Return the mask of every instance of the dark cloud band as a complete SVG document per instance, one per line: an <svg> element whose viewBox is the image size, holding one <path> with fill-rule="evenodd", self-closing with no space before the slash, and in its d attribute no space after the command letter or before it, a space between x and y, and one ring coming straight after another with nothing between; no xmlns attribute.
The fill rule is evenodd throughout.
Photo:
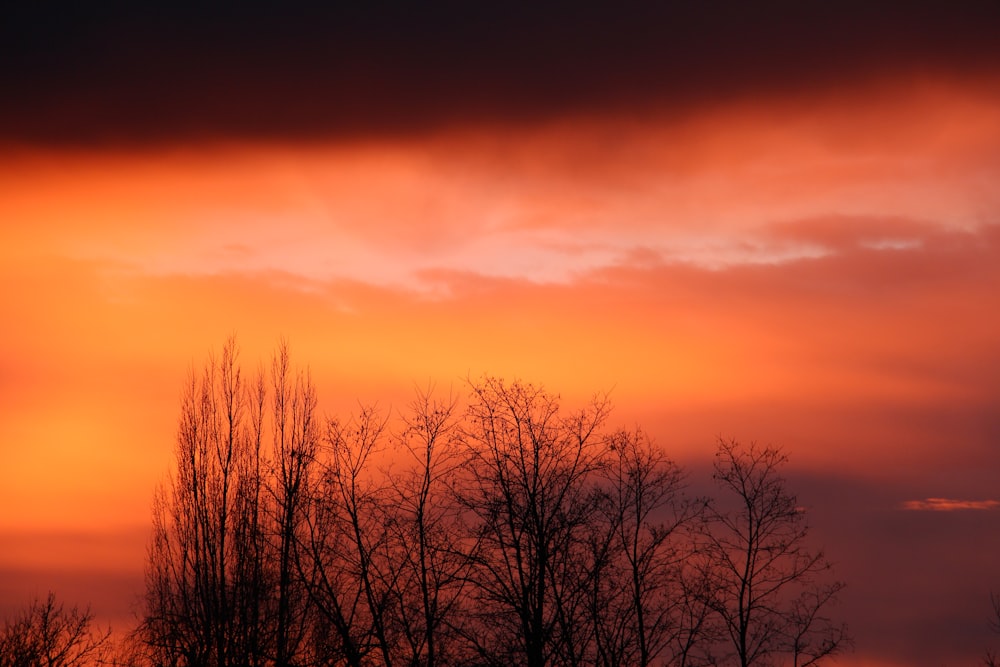
<svg viewBox="0 0 1000 667"><path fill-rule="evenodd" d="M0 107L0 140L48 144L137 144L207 139L292 140L431 131L455 125L535 122L566 114L639 111L677 112L736 96L800 92L913 69L966 73L996 70L1000 60L993 29L1000 17L1000 4L985 2L933 7L863 3L650 3L622 4L554 3L543 7L458 2L399 6L389 3L359 3L364 7L279 7L250 3L233 10L174 3L80 4L61 12L27 3L0 23L0 60L5 103Z"/></svg>

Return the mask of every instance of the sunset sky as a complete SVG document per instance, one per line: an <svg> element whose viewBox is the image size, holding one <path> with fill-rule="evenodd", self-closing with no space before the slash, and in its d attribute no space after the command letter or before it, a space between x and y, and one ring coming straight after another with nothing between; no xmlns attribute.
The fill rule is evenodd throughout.
<svg viewBox="0 0 1000 667"><path fill-rule="evenodd" d="M391 410L427 384L464 394L467 379L487 373L538 382L572 402L610 390L616 425L642 425L688 469L693 490L704 490L717 437L779 445L790 455L789 479L847 589L836 613L850 625L857 649L839 664L918 666L972 664L1000 639L987 628L990 590L1000 590L1000 54L1000 3L984 1L930 5L814 2L588 7L559 2L544 10L457 2L410 8L205 10L188 7L20 9L0 23L0 614L49 589L124 626L138 601L153 488L170 470L180 392L187 374L235 332L250 369L287 338L295 361L310 366L327 415L372 402Z"/></svg>

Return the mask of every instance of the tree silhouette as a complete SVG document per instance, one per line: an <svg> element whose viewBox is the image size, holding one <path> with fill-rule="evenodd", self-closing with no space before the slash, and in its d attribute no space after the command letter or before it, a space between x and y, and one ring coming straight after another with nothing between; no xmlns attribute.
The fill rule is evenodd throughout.
<svg viewBox="0 0 1000 667"><path fill-rule="evenodd" d="M459 501L471 520L472 536L477 546L470 583L480 625L473 639L481 656L489 662L543 667L557 661L567 664L579 663L586 644L574 635L586 626L587 572L585 532L596 508L596 495L587 482L599 464L600 428L608 413L607 401L597 400L578 413L564 414L554 396L530 385L488 378L473 387L465 428L468 462Z"/></svg>
<svg viewBox="0 0 1000 667"><path fill-rule="evenodd" d="M403 455L404 467L393 476L390 504L393 509L387 519L391 528L392 554L389 561L397 612L397 623L404 664L431 667L458 663L468 658L468 645L461 638L467 615L462 608L462 598L467 589L468 568L474 548L464 544L459 510L447 481L457 475L462 453L458 431L457 401L451 397L444 401L435 400L429 392L419 392L403 417L402 430L397 436L397 452Z"/></svg>
<svg viewBox="0 0 1000 667"><path fill-rule="evenodd" d="M298 662L304 650L309 630L308 614L310 610L309 592L299 574L299 545L303 536L320 437L319 425L315 415L318 400L308 372L300 372L293 379L287 346L282 343L272 362L271 374L272 394L272 470L267 486L271 492L274 532L272 539L277 569L277 603L275 623L275 664L281 667Z"/></svg>
<svg viewBox="0 0 1000 667"><path fill-rule="evenodd" d="M11 619L6 620L0 633L0 667L83 667L99 663L108 655L111 648L110 629L103 632L95 628L93 616L89 608L81 609L75 606L66 609L63 604L57 603L55 595L51 591L44 600L35 599L22 612Z"/></svg>
<svg viewBox="0 0 1000 667"><path fill-rule="evenodd" d="M273 399L268 411L267 384L262 371L248 384L240 368L235 340L230 338L218 359L211 358L199 377L192 373L182 400L176 448L177 471L154 499L153 530L146 571L146 613L139 631L157 665L287 665L296 662L303 647L303 618L308 598L304 596L292 563L307 485L305 477L316 437L314 421L315 394L306 375L290 383L287 347L281 345L272 368ZM272 425L271 460L266 455L264 437L268 422Z"/></svg>
<svg viewBox="0 0 1000 667"><path fill-rule="evenodd" d="M645 666L664 662L683 666L691 664L694 649L705 637L708 606L685 588L691 576L688 566L695 544L692 532L706 507L705 500L688 498L684 493L684 475L681 469L640 430L615 432L607 441L606 465L601 470L605 480L600 527L596 532L591 613L593 621L597 664Z"/></svg>
<svg viewBox="0 0 1000 667"><path fill-rule="evenodd" d="M811 665L844 649L850 641L845 626L834 624L825 613L844 584L824 581L832 567L822 553L808 550L808 527L795 497L789 493L779 471L787 458L778 450L753 443L745 447L733 441L720 441L716 455L714 478L730 504L724 507L714 502L703 534L706 569L715 580L709 591L711 604L727 635L731 660L742 667L767 663L776 654L788 654L796 667Z"/></svg>
<svg viewBox="0 0 1000 667"><path fill-rule="evenodd" d="M313 498L307 542L304 552L308 557L304 572L313 585L313 600L338 639L327 647L349 665L367 664L372 653L378 654L383 664L391 666L393 659L390 617L393 603L389 582L387 519L385 513L386 488L382 480L371 474L368 467L383 445L385 418L372 408L367 408L349 420L330 419L323 444L320 480Z"/></svg>
<svg viewBox="0 0 1000 667"><path fill-rule="evenodd" d="M609 403L600 397L576 411L563 409L558 397L534 385L488 377L470 383L467 403L420 393L399 417L366 406L353 416L317 419L318 401L308 372L292 370L286 344L279 345L269 368L246 378L240 367L234 339L197 374L192 373L182 398L176 448L176 471L155 495L143 622L114 660L119 664L187 667L272 666L428 667L506 665L533 667L699 667L730 662L747 667L784 655L797 667L807 667L844 648L848 636L826 613L843 584L826 580L830 564L807 548L803 514L778 472L785 459L777 450L722 442L717 453L715 477L724 496L714 501L686 496L684 471L640 430L606 432Z"/></svg>

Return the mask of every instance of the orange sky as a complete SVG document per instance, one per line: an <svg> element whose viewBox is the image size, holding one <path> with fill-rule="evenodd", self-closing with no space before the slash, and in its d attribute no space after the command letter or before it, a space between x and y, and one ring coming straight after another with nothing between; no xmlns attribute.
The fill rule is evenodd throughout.
<svg viewBox="0 0 1000 667"><path fill-rule="evenodd" d="M611 389L617 423L641 422L682 461L705 465L718 435L783 445L802 474L822 474L881 490L879 512L931 512L954 499L961 513L995 514L1000 372L1000 84L993 79L941 80L930 77L888 81L847 92L764 98L710 106L694 114L579 114L517 127L472 126L391 140L371 138L321 142L221 141L111 150L22 147L0 153L0 575L29 569L37 577L0 582L0 592L40 586L41 572L109 570L127 573L116 593L95 595L109 617L127 607L141 568L152 490L170 467L179 394L187 371L234 331L251 366L285 336L297 361L311 365L325 410L347 410L358 400L401 405L416 385L455 386L485 372L539 382L571 399ZM870 543L830 547L851 573L861 572ZM820 536L857 534L816 523ZM865 574L861 586L850 609L863 606ZM813 504L841 502L817 491ZM991 539L974 531L958 536L955 540Z"/></svg>

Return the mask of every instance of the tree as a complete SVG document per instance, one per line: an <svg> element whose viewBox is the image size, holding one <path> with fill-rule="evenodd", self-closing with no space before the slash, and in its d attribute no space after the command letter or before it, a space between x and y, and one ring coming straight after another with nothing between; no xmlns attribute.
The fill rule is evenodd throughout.
<svg viewBox="0 0 1000 667"><path fill-rule="evenodd" d="M703 536L706 562L715 584L709 589L712 608L720 620L728 640L730 657L742 667L767 663L776 654L789 655L794 666L805 667L843 650L850 641L845 626L835 624L825 613L844 584L827 580L832 567L821 552L810 551L804 512L778 472L787 459L778 449L751 444L746 448L733 441L720 441L716 455L714 480L733 505L724 508L713 503Z"/></svg>
<svg viewBox="0 0 1000 667"><path fill-rule="evenodd" d="M228 340L219 358L211 357L200 375L191 374L182 400L176 448L177 470L154 498L153 528L146 569L146 613L139 631L155 664L186 666L203 665L286 665L297 661L305 647L307 597L297 585L295 559L309 472L317 437L314 418L315 393L306 373L291 381L287 348L282 344L274 358L271 380L274 391L269 411L267 384L263 371L248 383L238 362L238 349L234 339ZM265 450L264 435L270 423L272 436L270 452Z"/></svg>
<svg viewBox="0 0 1000 667"><path fill-rule="evenodd" d="M322 647L330 661L357 667L367 663L373 654L380 656L383 664L391 666L394 641L390 619L392 599L387 562L388 522L385 484L367 468L382 446L386 420L373 408L364 408L358 415L347 420L329 419L323 444L316 490L311 498L305 540L302 545L301 575L309 584L311 598L328 631Z"/></svg>
<svg viewBox="0 0 1000 667"><path fill-rule="evenodd" d="M20 614L11 619L6 620L0 634L0 667L83 667L99 663L110 651L110 630L100 631L94 627L93 616L89 608L80 609L75 606L66 609L63 604L57 602L54 594L50 592L44 601L36 599Z"/></svg>
<svg viewBox="0 0 1000 667"><path fill-rule="evenodd" d="M183 396L177 440L177 472L158 492L154 502L153 532L147 567L147 611L142 634L163 664L200 665L260 664L263 651L260 645L247 645L262 640L254 621L262 600L263 570L259 567L260 527L256 525L263 395L252 396L247 390L238 364L235 340L229 340L220 359L211 358L200 377L192 373ZM264 384L256 383L261 393Z"/></svg>
<svg viewBox="0 0 1000 667"><path fill-rule="evenodd" d="M602 504L603 519L593 537L593 589L591 611L596 646L595 663L602 666L633 665L645 667L659 661L682 666L689 665L695 647L705 635L708 606L688 589L691 584L688 566L694 547L692 529L702 517L706 504L704 500L687 498L684 492L684 472L639 429L614 433L607 444L607 463L602 469L606 489Z"/></svg>
<svg viewBox="0 0 1000 667"><path fill-rule="evenodd" d="M467 655L467 645L460 637L465 625L461 604L466 588L470 549L463 546L459 512L448 485L448 480L457 474L460 461L456 401L450 397L444 401L435 400L429 391L419 392L402 419L402 431L396 436L397 452L403 455L403 468L392 475L390 503L394 510L388 513L392 556L388 560L390 578L395 597L396 623L402 664L427 667L460 663Z"/></svg>
<svg viewBox="0 0 1000 667"><path fill-rule="evenodd" d="M720 442L715 471L723 502L687 497L684 472L640 430L604 432L609 402L598 397L577 411L563 410L558 397L530 384L487 377L472 385L467 406L419 393L394 430L386 414L369 407L348 418L329 417L322 428L316 417L318 403L309 373L292 369L286 344L279 346L267 373L243 374L234 339L198 373L192 373L181 401L174 473L155 495L147 569L146 614L131 643L110 658L117 664L151 664L178 667L402 666L521 665L528 667L650 667L718 664L711 652L729 642L723 658L745 667L787 655L796 667L807 667L840 650L849 639L826 613L843 585L827 578L830 567L821 554L809 552L803 514L778 473L785 459L777 450ZM19 654L5 643L4 655Z"/></svg>
<svg viewBox="0 0 1000 667"><path fill-rule="evenodd" d="M479 625L472 640L483 660L496 664L523 664L529 667L579 663L587 642L577 635L587 628L587 527L596 514L597 496L589 482L599 463L600 437L598 430L608 414L607 401L597 399L579 413L563 414L556 397L532 385L487 378L473 388L464 431L468 460L459 499L473 529L469 540L477 545L470 577L470 591Z"/></svg>
<svg viewBox="0 0 1000 667"><path fill-rule="evenodd" d="M274 357L271 370L272 390L272 471L269 477L273 518L272 542L275 553L277 596L275 627L275 666L280 667L296 663L304 651L309 627L310 599L305 583L299 576L299 545L304 537L304 528L312 487L320 434L315 414L317 403L316 393L308 372L299 372L293 380L287 345L282 344Z"/></svg>

